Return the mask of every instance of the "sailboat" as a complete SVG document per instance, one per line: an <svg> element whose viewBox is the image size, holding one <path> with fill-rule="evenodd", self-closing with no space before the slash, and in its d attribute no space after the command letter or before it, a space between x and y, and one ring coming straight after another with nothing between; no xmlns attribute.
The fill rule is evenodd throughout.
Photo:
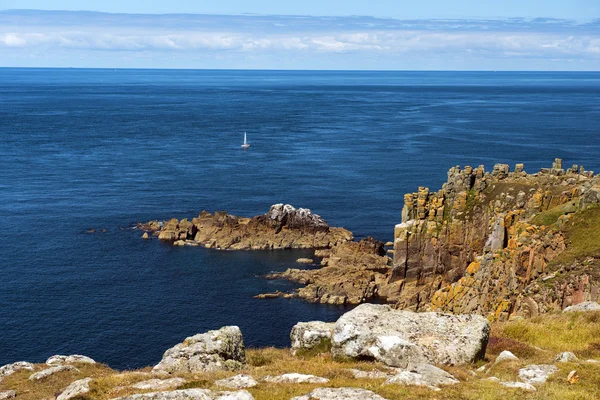
<svg viewBox="0 0 600 400"><path fill-rule="evenodd" d="M244 142L241 146L241 148L246 149L250 147L250 144L248 143L247 142L246 132L244 132Z"/></svg>

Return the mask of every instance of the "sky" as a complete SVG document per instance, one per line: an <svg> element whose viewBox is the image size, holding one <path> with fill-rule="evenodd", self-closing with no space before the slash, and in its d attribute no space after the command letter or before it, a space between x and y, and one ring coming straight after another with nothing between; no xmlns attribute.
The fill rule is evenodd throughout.
<svg viewBox="0 0 600 400"><path fill-rule="evenodd" d="M0 67L181 68L278 69L435 70L600 70L600 0L478 0L365 1L307 0L290 2L259 0L182 1L48 0L0 0Z"/></svg>

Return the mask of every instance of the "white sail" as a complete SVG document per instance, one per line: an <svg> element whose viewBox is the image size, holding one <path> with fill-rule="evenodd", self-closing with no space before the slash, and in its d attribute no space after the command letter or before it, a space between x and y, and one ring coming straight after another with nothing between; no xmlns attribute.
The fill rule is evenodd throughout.
<svg viewBox="0 0 600 400"><path fill-rule="evenodd" d="M247 136L245 131L244 133L244 142L241 147L245 149L251 146L247 142Z"/></svg>

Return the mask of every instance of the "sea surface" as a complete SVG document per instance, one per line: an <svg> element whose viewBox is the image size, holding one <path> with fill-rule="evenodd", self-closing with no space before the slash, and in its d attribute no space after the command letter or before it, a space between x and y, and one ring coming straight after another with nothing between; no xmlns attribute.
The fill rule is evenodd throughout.
<svg viewBox="0 0 600 400"><path fill-rule="evenodd" d="M358 238L370 235L384 241L392 240L394 224L399 223L404 194L425 185L438 190L451 166L508 163L524 162L528 173L550 166L555 156L600 172L600 73L474 72L351 72L59 69L0 69L0 365L21 360L40 362L54 354L84 354L120 369L157 364L165 350L190 335L232 324L241 326L247 346L289 346L289 331L296 321L319 320L334 321L347 309L282 299L256 301L254 294L295 288L291 283L263 280L260 275L296 266L295 259L311 254L302 251L224 252L199 248L182 248L140 239L141 232L129 228L141 220L194 217L202 210L224 210L247 217L266 212L271 204L280 202L309 208L332 224L352 230ZM244 130L252 146L247 152L240 149Z"/></svg>

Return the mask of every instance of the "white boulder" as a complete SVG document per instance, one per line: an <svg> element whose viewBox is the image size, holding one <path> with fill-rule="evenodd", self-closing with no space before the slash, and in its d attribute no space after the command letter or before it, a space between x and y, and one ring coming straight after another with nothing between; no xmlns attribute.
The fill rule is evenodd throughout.
<svg viewBox="0 0 600 400"><path fill-rule="evenodd" d="M290 400L388 400L367 389L351 388L317 388L308 394L303 396L294 397Z"/></svg>
<svg viewBox="0 0 600 400"><path fill-rule="evenodd" d="M0 394L0 400L4 400L16 398L16 392L13 390L10 390L6 391L1 391Z"/></svg>
<svg viewBox="0 0 600 400"><path fill-rule="evenodd" d="M292 354L296 355L297 351L309 351L316 348L323 347L330 347L331 343L331 338L336 323L329 323L318 321L312 321L310 322L299 322L293 327L290 334Z"/></svg>
<svg viewBox="0 0 600 400"><path fill-rule="evenodd" d="M23 361L20 361L0 367L0 381L4 377L9 376L21 370L26 370L33 371L35 366L31 363Z"/></svg>
<svg viewBox="0 0 600 400"><path fill-rule="evenodd" d="M218 386L225 387L232 389L242 389L254 387L258 385L258 383L252 376L244 374L240 374L229 378L219 380L214 383Z"/></svg>
<svg viewBox="0 0 600 400"><path fill-rule="evenodd" d="M52 366L66 364L82 363L95 364L96 361L89 357L81 355L71 355L67 356L61 355L54 355L47 359L46 364Z"/></svg>
<svg viewBox="0 0 600 400"><path fill-rule="evenodd" d="M235 392L216 392L206 389L186 389L184 390L178 390L167 392L154 392L141 394L137 394L113 399L114 400L254 400L253 396L248 392L244 390Z"/></svg>
<svg viewBox="0 0 600 400"><path fill-rule="evenodd" d="M181 373L223 370L232 370L240 368L245 364L245 350L241 330L236 326L228 326L220 329L186 338L183 343L178 344L165 352L160 363L153 368L153 372L164 371L171 373Z"/></svg>
<svg viewBox="0 0 600 400"><path fill-rule="evenodd" d="M283 375L275 376L268 376L263 379L267 382L274 383L297 383L295 384L303 383L320 384L329 382L329 380L325 378L319 377L313 375L309 375L296 373L288 373Z"/></svg>
<svg viewBox="0 0 600 400"><path fill-rule="evenodd" d="M56 400L69 400L76 397L84 394L89 393L90 389L89 384L92 380L91 378L85 378L76 381L72 383L57 397L56 396Z"/></svg>
<svg viewBox="0 0 600 400"><path fill-rule="evenodd" d="M430 364L419 364L410 367L409 369L402 371L391 377L386 382L386 384L399 384L415 386L424 386L435 390L439 390L439 386L456 384L460 382L453 376L447 372Z"/></svg>
<svg viewBox="0 0 600 400"><path fill-rule="evenodd" d="M596 302L588 301L567 307L562 311L565 312L581 312L596 311L600 311L600 304Z"/></svg>
<svg viewBox="0 0 600 400"><path fill-rule="evenodd" d="M500 353L496 359L495 358L494 364L497 364L504 361L517 361L520 359L519 358L515 356L512 352L505 350Z"/></svg>
<svg viewBox="0 0 600 400"><path fill-rule="evenodd" d="M163 379L151 379L135 383L131 387L135 389L146 390L164 390L173 389L182 385L186 383L186 380L182 378L176 377L177 378Z"/></svg>
<svg viewBox="0 0 600 400"><path fill-rule="evenodd" d="M570 352L560 352L554 359L555 362L577 362L578 360L577 356L574 353Z"/></svg>
<svg viewBox="0 0 600 400"><path fill-rule="evenodd" d="M530 392L535 392L536 388L532 385L528 383L518 382L499 382L500 385L510 388L515 388L524 390Z"/></svg>
<svg viewBox="0 0 600 400"><path fill-rule="evenodd" d="M520 379L524 382L533 385L540 385L546 382L548 378L558 370L557 366L546 364L548 365L529 365L525 367L520 369L518 373Z"/></svg>
<svg viewBox="0 0 600 400"><path fill-rule="evenodd" d="M362 304L344 315L336 322L332 342L332 352L335 358L365 359L370 358L380 361L389 366L404 368L414 364L433 364L460 365L470 363L480 359L484 356L489 337L490 325L484 317L477 315L454 315L431 312L419 313L394 309L386 305Z"/></svg>
<svg viewBox="0 0 600 400"><path fill-rule="evenodd" d="M69 365L61 365L59 366L51 367L30 375L29 380L34 381L38 381L46 378L54 374L62 372L81 372L76 368Z"/></svg>

